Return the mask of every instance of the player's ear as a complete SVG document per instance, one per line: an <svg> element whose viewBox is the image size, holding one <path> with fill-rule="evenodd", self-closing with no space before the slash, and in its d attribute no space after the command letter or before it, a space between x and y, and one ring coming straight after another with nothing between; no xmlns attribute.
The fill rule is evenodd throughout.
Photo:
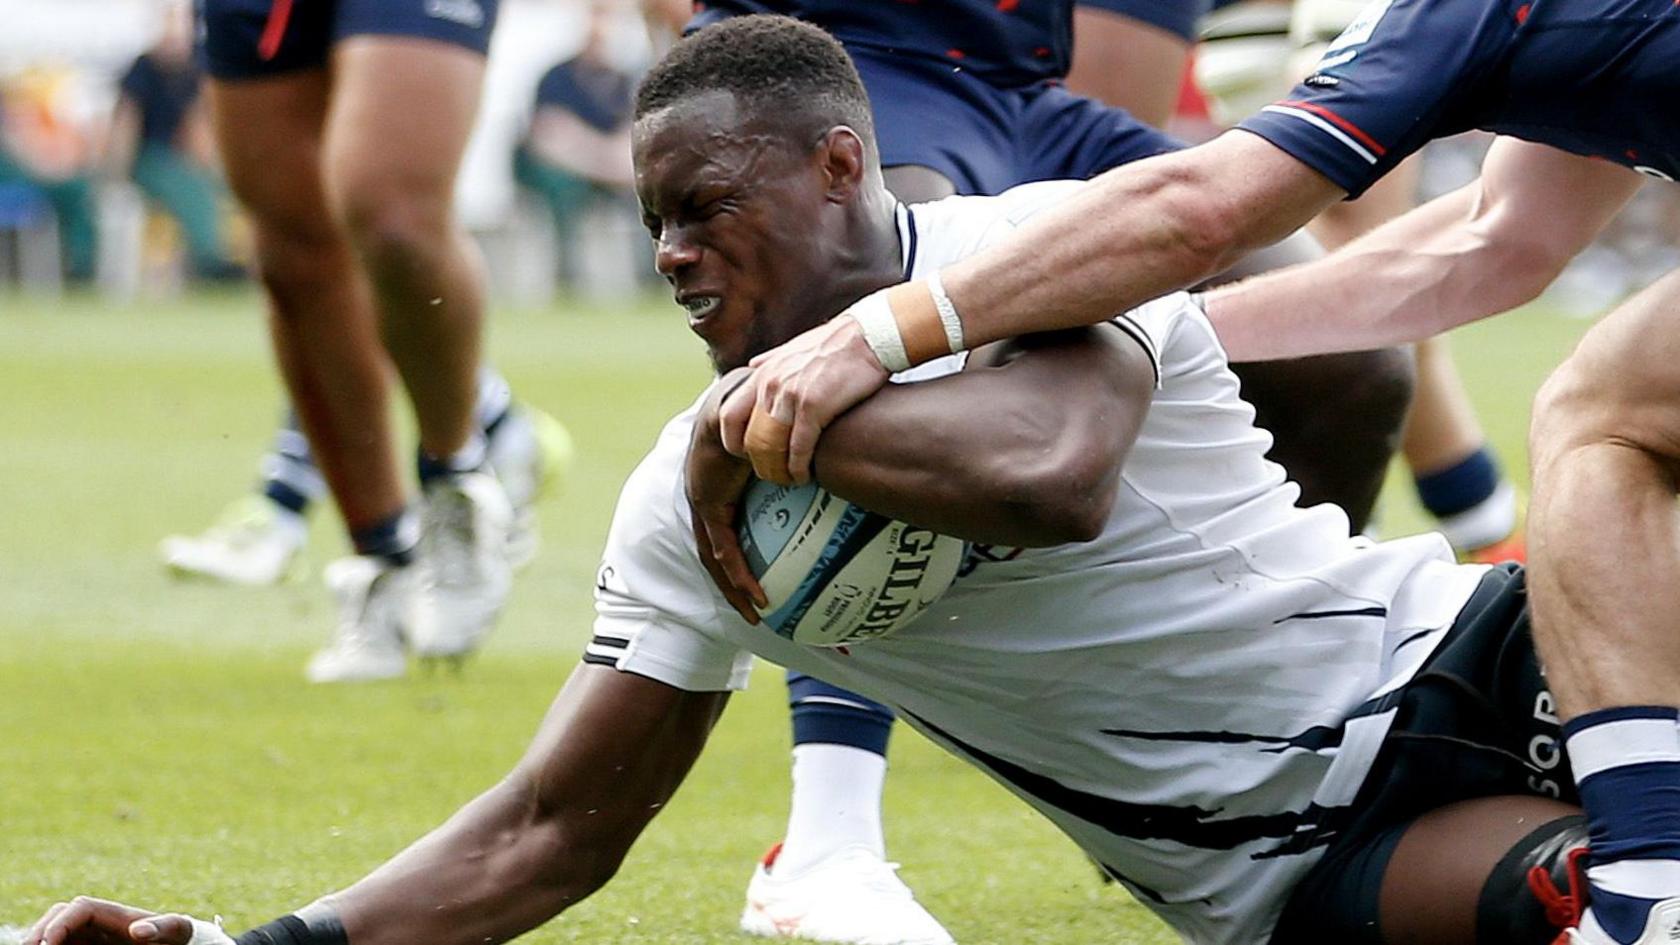
<svg viewBox="0 0 1680 945"><path fill-rule="evenodd" d="M819 158L827 175L829 199L838 202L844 201L857 191L865 177L868 159L867 151L859 135L849 127L842 125L831 128L825 134L818 148Z"/></svg>

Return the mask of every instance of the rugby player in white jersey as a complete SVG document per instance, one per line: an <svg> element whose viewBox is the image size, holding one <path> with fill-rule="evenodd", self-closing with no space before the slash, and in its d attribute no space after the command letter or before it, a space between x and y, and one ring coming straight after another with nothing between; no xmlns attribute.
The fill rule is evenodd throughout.
<svg viewBox="0 0 1680 945"><path fill-rule="evenodd" d="M1295 507L1296 489L1272 463L1205 317L1182 296L1168 296L1093 327L1005 342L933 363L836 420L816 451L816 480L852 502L981 544L967 571L924 616L895 635L842 650L797 645L738 613L716 588L693 543L686 482L693 467L738 464L718 443L719 408L752 356L812 326L811 315L982 250L1079 186L1059 182L905 208L884 190L872 142L869 103L843 50L817 28L777 17L742 17L683 39L650 74L638 95L635 142L638 188L662 270L723 377L666 427L623 490L599 574L595 635L520 764L446 823L356 884L238 937L240 945L475 945L506 940L549 919L603 885L687 771L755 653L879 698L944 747L974 763L1052 820L1187 940L1204 943L1549 942L1574 913L1569 852L1585 840L1550 703L1528 640L1521 570L1457 565L1435 535L1381 544L1350 537L1339 509ZM55 906L24 936L25 945L228 942L212 925L84 897Z"/></svg>

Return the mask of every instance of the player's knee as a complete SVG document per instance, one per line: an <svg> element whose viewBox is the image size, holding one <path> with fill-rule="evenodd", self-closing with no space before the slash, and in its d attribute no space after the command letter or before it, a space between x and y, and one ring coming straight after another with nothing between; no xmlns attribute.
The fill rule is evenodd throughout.
<svg viewBox="0 0 1680 945"><path fill-rule="evenodd" d="M399 279L409 274L434 271L453 237L446 207L429 198L381 191L348 196L341 204L340 215L354 245L377 279Z"/></svg>
<svg viewBox="0 0 1680 945"><path fill-rule="evenodd" d="M1561 928L1574 918L1561 898L1571 892L1571 852L1585 848L1589 836L1584 816L1567 816L1543 825L1516 844L1494 867L1484 885L1477 903L1477 942L1493 945L1545 945L1555 940Z"/></svg>
<svg viewBox="0 0 1680 945"><path fill-rule="evenodd" d="M1364 406L1373 427L1385 431L1397 431L1405 418L1413 397L1415 382L1414 362L1408 350L1401 347L1392 347L1363 353L1361 368L1351 386L1358 402Z"/></svg>
<svg viewBox="0 0 1680 945"><path fill-rule="evenodd" d="M305 311L318 307L307 304L310 297L326 287L344 286L350 278L351 264L349 249L342 239L326 233L306 232L265 232L259 237L256 264L257 275L271 295L280 303L275 309L280 312ZM285 304L294 299L304 303L296 306Z"/></svg>

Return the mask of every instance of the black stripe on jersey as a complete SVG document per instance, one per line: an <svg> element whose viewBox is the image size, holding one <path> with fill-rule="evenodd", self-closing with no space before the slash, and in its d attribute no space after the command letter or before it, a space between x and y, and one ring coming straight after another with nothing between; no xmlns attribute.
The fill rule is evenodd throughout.
<svg viewBox="0 0 1680 945"><path fill-rule="evenodd" d="M627 648L628 644L628 639L619 637L612 637L599 634L594 634L591 639L588 645L619 650L623 650Z"/></svg>
<svg viewBox="0 0 1680 945"><path fill-rule="evenodd" d="M1170 731L1156 732L1122 729L1101 729L1102 733L1116 737L1152 741L1178 741L1211 744L1258 744L1275 746L1263 750L1270 752L1280 752L1291 749L1314 751L1340 746L1343 733L1341 727L1315 726L1295 735L1276 736L1224 731Z"/></svg>
<svg viewBox="0 0 1680 945"><path fill-rule="evenodd" d="M1160 387L1162 383L1162 372L1159 353L1153 341L1148 335L1129 315L1123 313L1113 316L1110 322L1137 341L1144 350L1150 361L1154 372L1155 386Z"/></svg>
<svg viewBox="0 0 1680 945"><path fill-rule="evenodd" d="M1297 613L1274 621L1274 625L1293 620L1299 620L1322 619L1340 617L1371 617L1382 618L1386 617L1388 612L1386 608L1381 606L1374 606L1366 608Z"/></svg>
<svg viewBox="0 0 1680 945"><path fill-rule="evenodd" d="M905 254L905 264L903 270L903 278L907 281L911 279L916 263L919 237L912 208L907 204L901 204L905 212L907 243Z"/></svg>
<svg viewBox="0 0 1680 945"><path fill-rule="evenodd" d="M1255 858L1287 855L1328 843L1329 833L1322 827L1333 810L1310 804L1306 810L1259 815L1242 815L1214 821L1219 811L1189 806L1138 804L1081 791L969 745L911 713L904 713L905 717L1016 790L1122 838L1137 841L1164 840L1202 849L1229 850L1262 840L1286 840L1280 847L1257 854Z"/></svg>
<svg viewBox="0 0 1680 945"><path fill-rule="evenodd" d="M1150 731L1115 728L1100 729L1101 733L1117 737L1153 741L1178 741L1208 744L1261 745L1274 746L1261 749L1269 753L1279 753L1292 749L1315 751L1340 747L1347 721L1389 711L1398 705L1402 690L1394 690L1381 696L1368 700L1350 712L1342 724L1334 726L1313 726L1299 733L1290 735L1272 735L1225 731L1186 730L1182 731Z"/></svg>
<svg viewBox="0 0 1680 945"><path fill-rule="evenodd" d="M583 663L617 668L618 661L616 657L594 654L585 651L581 658Z"/></svg>
<svg viewBox="0 0 1680 945"><path fill-rule="evenodd" d="M1398 652L1411 644L1438 632L1438 628L1432 628L1419 631L1401 641L1394 649L1394 654Z"/></svg>

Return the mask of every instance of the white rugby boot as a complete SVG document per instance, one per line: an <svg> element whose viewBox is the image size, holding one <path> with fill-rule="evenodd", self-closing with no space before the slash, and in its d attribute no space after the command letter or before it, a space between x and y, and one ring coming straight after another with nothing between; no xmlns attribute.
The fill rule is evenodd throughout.
<svg viewBox="0 0 1680 945"><path fill-rule="evenodd" d="M328 564L323 579L338 601L338 626L333 642L313 655L306 669L306 678L313 683L346 683L398 678L407 673L404 648L405 620L412 604L416 575L416 566L398 566L374 556L350 556Z"/></svg>
<svg viewBox="0 0 1680 945"><path fill-rule="evenodd" d="M535 558L540 542L537 506L541 498L558 490L574 459L575 448L569 431L554 417L527 404L520 403L513 406L488 440L488 461L507 493L513 512L506 553L513 569L521 569Z"/></svg>
<svg viewBox="0 0 1680 945"><path fill-rule="evenodd" d="M440 476L426 487L421 515L421 536L416 564L418 583L408 627L412 653L423 658L457 658L474 651L497 619L511 585L512 569L505 550L514 514L503 485L489 472L477 471Z"/></svg>
<svg viewBox="0 0 1680 945"><path fill-rule="evenodd" d="M793 876L779 876L773 869L781 847L778 843L756 867L747 891L747 903L740 922L741 931L764 937L804 939L860 945L953 945L953 938L933 916L916 901L911 891L896 874L897 865L885 861L863 846L849 846Z"/></svg>
<svg viewBox="0 0 1680 945"><path fill-rule="evenodd" d="M203 578L241 585L267 585L277 583L292 573L307 538L307 521L301 516L282 508L263 496L250 494L228 505L209 529L198 535L170 535L160 542L160 552L168 569L178 577Z"/></svg>
<svg viewBox="0 0 1680 945"><path fill-rule="evenodd" d="M1610 935L1597 921L1590 906L1582 916L1578 926L1566 930L1558 939L1559 945L1672 945L1680 940L1680 896L1656 902L1649 911L1643 931L1638 938L1624 943Z"/></svg>

